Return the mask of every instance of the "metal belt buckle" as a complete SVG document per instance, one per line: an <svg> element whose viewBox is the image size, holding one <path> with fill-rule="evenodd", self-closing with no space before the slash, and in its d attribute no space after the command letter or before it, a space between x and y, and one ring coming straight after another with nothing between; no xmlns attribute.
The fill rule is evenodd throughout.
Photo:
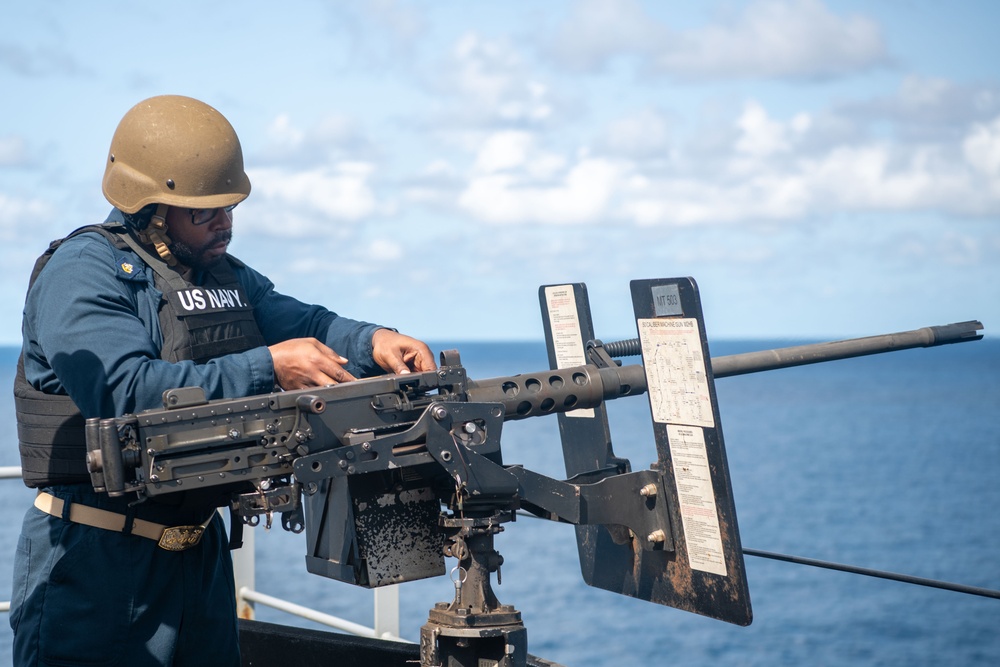
<svg viewBox="0 0 1000 667"><path fill-rule="evenodd" d="M195 546L199 543L205 531L205 526L199 525L191 525L189 526L178 526L166 528L163 532L158 543L159 547L169 551L182 551Z"/></svg>

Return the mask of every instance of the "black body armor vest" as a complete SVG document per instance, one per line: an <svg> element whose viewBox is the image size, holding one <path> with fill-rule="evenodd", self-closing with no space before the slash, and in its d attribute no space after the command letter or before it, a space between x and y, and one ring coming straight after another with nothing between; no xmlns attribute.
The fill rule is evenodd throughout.
<svg viewBox="0 0 1000 667"><path fill-rule="evenodd" d="M131 249L154 270L154 286L164 294L157 313L163 338L160 358L173 362L188 360L203 363L218 356L245 351L266 344L254 317L253 309L233 270L240 262L228 255L205 273L202 285L193 285L167 266L160 258L149 252L120 224L108 223L79 228L63 239L54 241L36 262L29 281L29 290L57 248L66 240L83 232L98 232L120 250ZM27 486L34 488L57 484L90 483L90 477L86 467L85 420L69 396L45 394L33 388L26 380L22 354L18 363L14 389L20 455L23 480Z"/></svg>

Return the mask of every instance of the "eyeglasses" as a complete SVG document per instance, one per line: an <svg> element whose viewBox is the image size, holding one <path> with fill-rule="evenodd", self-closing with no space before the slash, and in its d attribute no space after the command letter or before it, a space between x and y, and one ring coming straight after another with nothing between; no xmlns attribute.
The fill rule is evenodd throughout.
<svg viewBox="0 0 1000 667"><path fill-rule="evenodd" d="M238 206L235 204L221 209L217 208L205 209L189 209L189 213L191 218L191 224L197 226L203 225L214 219L220 210L230 213Z"/></svg>

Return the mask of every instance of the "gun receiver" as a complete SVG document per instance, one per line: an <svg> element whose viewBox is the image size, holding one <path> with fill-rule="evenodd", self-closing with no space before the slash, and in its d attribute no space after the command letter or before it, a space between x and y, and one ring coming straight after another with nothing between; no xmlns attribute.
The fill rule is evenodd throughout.
<svg viewBox="0 0 1000 667"><path fill-rule="evenodd" d="M455 350L443 353L439 371L385 376L343 384L236 399L208 400L197 386L165 391L164 408L111 419L88 419L88 460L96 490L116 496L135 491L140 498L218 486L238 488L245 482L297 473L299 481L323 476L315 474L330 462L351 474L371 471L390 464L409 467L435 461L425 445L431 422L455 422L453 412L466 418L452 435L470 451L499 460L499 433L483 431L488 422L518 419L596 406L606 400L645 392L645 381L641 365L600 367L593 365L478 381L469 380ZM458 408L455 403L478 406Z"/></svg>

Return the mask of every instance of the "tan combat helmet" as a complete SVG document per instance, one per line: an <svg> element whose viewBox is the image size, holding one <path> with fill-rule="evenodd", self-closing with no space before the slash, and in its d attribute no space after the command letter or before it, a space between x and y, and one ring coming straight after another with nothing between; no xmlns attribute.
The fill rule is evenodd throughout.
<svg viewBox="0 0 1000 667"><path fill-rule="evenodd" d="M241 147L237 134L225 117L214 108L198 100L184 96L164 95L142 101L127 112L120 122L112 139L103 180L103 193L111 204L125 213L134 213L151 203L159 204L150 224L141 234L143 241L154 245L163 259L172 265L177 262L169 252L164 218L167 205L200 209L232 206L244 200L250 193L251 185L245 172Z"/></svg>

